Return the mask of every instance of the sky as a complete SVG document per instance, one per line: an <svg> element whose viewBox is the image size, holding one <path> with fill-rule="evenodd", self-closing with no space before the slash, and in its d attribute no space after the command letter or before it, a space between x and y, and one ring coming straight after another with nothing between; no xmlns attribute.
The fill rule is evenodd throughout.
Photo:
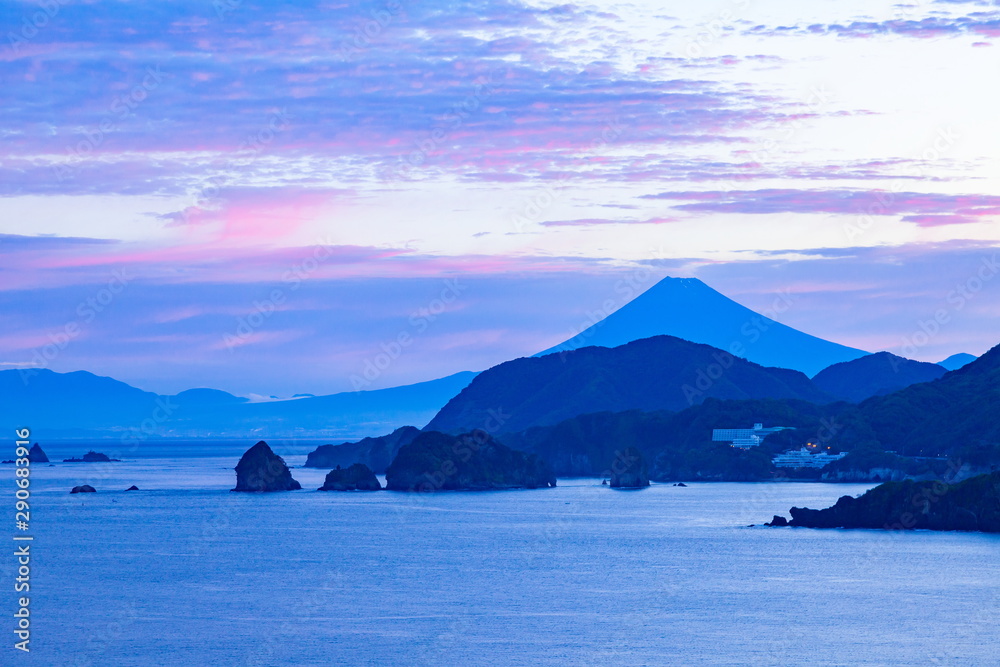
<svg viewBox="0 0 1000 667"><path fill-rule="evenodd" d="M204 385L243 395L319 394L408 384L532 354L572 336L611 300L624 306L623 279L638 292L666 276L696 277L750 308L766 310L780 294L794 295L779 319L790 326L846 345L936 362L958 351L979 354L997 343L1000 311L1000 133L995 131L1000 65L1000 3L941 0L901 4L851 0L776 0L571 4L501 0L254 3L244 0L3 2L0 11L0 369L87 370L164 394ZM376 359L385 366L355 382Z"/></svg>

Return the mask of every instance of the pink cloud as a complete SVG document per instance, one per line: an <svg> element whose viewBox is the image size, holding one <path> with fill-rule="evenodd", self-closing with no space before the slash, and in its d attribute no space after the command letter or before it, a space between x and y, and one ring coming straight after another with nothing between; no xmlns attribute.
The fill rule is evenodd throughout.
<svg viewBox="0 0 1000 667"><path fill-rule="evenodd" d="M901 219L906 222L911 222L921 227L934 227L958 224L966 224L978 222L976 217L967 215L949 214L924 214L922 215L911 215L905 216Z"/></svg>
<svg viewBox="0 0 1000 667"><path fill-rule="evenodd" d="M582 227L602 225L624 224L628 225L647 224L664 224L673 222L677 219L669 218L653 218L641 220L635 219L606 219L593 218L589 219L583 219L556 221L548 221L540 223L544 226L551 227Z"/></svg>

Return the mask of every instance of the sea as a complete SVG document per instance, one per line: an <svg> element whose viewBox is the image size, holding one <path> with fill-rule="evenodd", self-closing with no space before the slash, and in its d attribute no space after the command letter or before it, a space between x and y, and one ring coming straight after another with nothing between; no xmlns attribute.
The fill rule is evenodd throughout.
<svg viewBox="0 0 1000 667"><path fill-rule="evenodd" d="M29 530L14 530L14 466L0 466L10 534L30 535L30 653L13 649L16 567L11 538L0 568L6 610L0 664L49 666L182 665L999 665L1000 535L948 532L771 528L760 525L793 506L827 507L843 495L859 495L871 486L804 483L665 483L634 491L614 490L591 478L560 479L557 489L412 494L392 492L318 492L326 471L300 468L310 447L300 442L277 447L304 490L269 494L232 493L235 463L249 443L193 443L146 446L121 462L32 464ZM52 459L84 454L89 446L65 444L48 448ZM94 485L98 493L70 495L72 485Z"/></svg>

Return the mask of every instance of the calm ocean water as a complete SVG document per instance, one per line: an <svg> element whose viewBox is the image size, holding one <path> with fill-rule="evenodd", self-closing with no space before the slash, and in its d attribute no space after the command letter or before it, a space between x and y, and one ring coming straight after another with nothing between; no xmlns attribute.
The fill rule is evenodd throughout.
<svg viewBox="0 0 1000 667"><path fill-rule="evenodd" d="M72 464L33 467L32 653L0 650L2 664L61 665L607 664L826 665L1000 664L995 616L1000 598L1000 536L952 533L747 528L795 505L826 507L841 495L861 493L867 486L806 484L692 484L686 489L661 484L642 491L614 491L591 479L561 480L558 489L433 495L320 493L323 471L294 469L304 491L263 495L231 494L236 456L148 458L108 465ZM0 558L0 577L14 581L13 558ZM69 487L88 481L99 493L69 496ZM289 464L302 465L304 454L285 452ZM5 608L14 610L14 595L6 583ZM12 471L4 485L13 506Z"/></svg>

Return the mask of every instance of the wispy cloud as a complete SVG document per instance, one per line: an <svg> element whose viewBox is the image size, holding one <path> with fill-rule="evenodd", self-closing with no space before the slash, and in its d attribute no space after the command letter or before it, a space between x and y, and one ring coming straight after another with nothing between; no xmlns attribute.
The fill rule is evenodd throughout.
<svg viewBox="0 0 1000 667"><path fill-rule="evenodd" d="M601 225L619 225L666 224L672 222L676 219L664 218L632 219L628 218L618 219L588 218L571 220L549 221L541 222L542 226L551 227L585 227Z"/></svg>
<svg viewBox="0 0 1000 667"><path fill-rule="evenodd" d="M903 215L902 220L924 226L929 226L973 222L1000 214L1000 195L960 195L929 193L850 190L817 190L767 189L760 190L664 192L653 195L644 195L643 198L669 200L682 203L673 204L673 209L685 211L750 214L755 215L785 213L823 213L832 214Z"/></svg>

